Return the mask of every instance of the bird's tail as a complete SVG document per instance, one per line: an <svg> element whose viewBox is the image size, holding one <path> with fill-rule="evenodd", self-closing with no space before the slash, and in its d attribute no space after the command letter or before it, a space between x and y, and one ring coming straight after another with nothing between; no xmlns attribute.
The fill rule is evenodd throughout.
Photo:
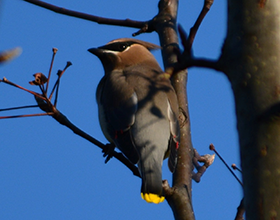
<svg viewBox="0 0 280 220"><path fill-rule="evenodd" d="M150 162L148 157L144 163L140 160L138 164L139 169L141 174L142 180L141 192L141 196L146 202L153 203L157 204L164 201L164 197L162 194L162 167L161 169L162 162L162 158L161 161L157 161L153 160L156 158L150 158L151 160Z"/></svg>

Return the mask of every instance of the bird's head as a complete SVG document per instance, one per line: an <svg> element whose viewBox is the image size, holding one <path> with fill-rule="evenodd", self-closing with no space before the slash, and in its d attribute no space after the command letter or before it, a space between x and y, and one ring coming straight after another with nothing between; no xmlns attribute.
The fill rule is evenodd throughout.
<svg viewBox="0 0 280 220"><path fill-rule="evenodd" d="M111 41L105 45L97 48L91 48L87 50L97 56L101 61L106 72L110 72L115 69L121 69L146 62L147 63L151 62L152 63L158 63L154 57L150 52L150 50L159 49L161 48L159 46L151 43L139 40L130 38L122 38Z"/></svg>

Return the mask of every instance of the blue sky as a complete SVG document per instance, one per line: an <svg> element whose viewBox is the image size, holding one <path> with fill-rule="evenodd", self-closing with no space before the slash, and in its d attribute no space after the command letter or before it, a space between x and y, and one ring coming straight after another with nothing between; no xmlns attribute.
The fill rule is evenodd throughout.
<svg viewBox="0 0 280 220"><path fill-rule="evenodd" d="M173 219L173 214L166 201L158 205L145 203L140 196L140 179L132 175L130 171L114 158L105 165L100 149L80 137L48 116L0 120L0 219L131 219ZM29 89L39 90L28 83L36 72L42 72L47 75L52 54L52 48L57 46L58 52L55 59L53 75L51 82L55 81L56 70L64 68L67 61L74 63L62 77L57 108L76 125L103 143L107 143L99 127L95 97L96 86L103 75L103 68L98 58L87 52L88 48L102 45L113 39L131 36L137 29L100 25L87 21L54 13L20 0L2 0L0 15L0 51L20 46L24 52L16 59L0 67L0 78L4 77ZM229 82L223 74L210 70L192 67L189 71L188 94L193 145L201 155L212 153L208 148L209 144L213 143L229 164L235 163L240 166L238 148L238 142L233 97ZM199 184L193 182L193 203L196 219L233 219L242 196L241 188L217 157L215 162L207 171ZM157 13L157 1L143 0L144 1L112 0L100 1L84 0L79 2L72 0L48 0L47 2L66 8L100 16L120 19L149 20ZM194 54L199 57L218 58L226 32L226 8L225 1L216 1L203 22L193 45ZM0 88L0 109L15 106L35 104L34 98L29 94L1 83ZM188 31L193 24L204 2L205 1L180 1L178 17L178 22ZM137 38L159 44L157 33L139 35ZM14 114L41 113L40 109L31 109L18 112L0 112L1 115ZM163 178L172 181L165 161L163 169ZM155 51L154 55L163 67L160 51Z"/></svg>

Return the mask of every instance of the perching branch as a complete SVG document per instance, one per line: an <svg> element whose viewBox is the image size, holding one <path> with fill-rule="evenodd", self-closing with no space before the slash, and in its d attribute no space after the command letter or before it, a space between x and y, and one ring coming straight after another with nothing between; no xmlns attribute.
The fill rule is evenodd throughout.
<svg viewBox="0 0 280 220"><path fill-rule="evenodd" d="M101 151L105 151L107 150L107 146L102 143L88 134L83 131L76 126L68 120L69 119L54 107L54 111L52 117L61 124L67 127L73 131L76 134L80 136L97 146L103 150ZM113 151L112 154L112 156L119 160L122 163L129 169L131 170L134 175L140 177L139 171L138 171L137 167L132 164L128 159L124 157L122 153L119 153L115 151Z"/></svg>
<svg viewBox="0 0 280 220"><path fill-rule="evenodd" d="M55 56L57 52L57 48L54 48L52 49L53 53L52 58L50 66L47 80L46 87L46 94L48 90L49 82L50 78L52 69ZM55 86L54 87L55 89Z"/></svg>
<svg viewBox="0 0 280 220"><path fill-rule="evenodd" d="M179 118L181 136L180 137L180 146L178 150L178 160L176 169L173 175L173 183L171 188L166 180L163 183L163 189L166 199L172 210L176 220L195 219L192 204L192 177L193 163L194 149L192 144L190 128L190 121L186 89L187 83L187 75L186 66L182 69L177 68L178 72L173 70L178 66L181 65L181 54L179 54L179 47L177 31L177 18L178 0L161 0L159 3L159 14L154 18L156 22L155 25L156 30L159 35L160 41L162 48L162 55L166 72L172 76L172 83L177 95L180 113Z"/></svg>
<svg viewBox="0 0 280 220"><path fill-rule="evenodd" d="M50 76L51 76L52 67L54 56L57 50L58 49L53 49L53 54L52 61L50 66L49 77L47 79L42 73L38 73L34 74L35 80L28 82L32 85L35 85L40 87L42 94L37 93L33 91L29 90L10 81L5 78L0 81L7 84L23 90L30 93L30 94L34 95L36 102L37 100L37 105L32 105L12 108L0 109L0 111L15 110L25 108L38 107L46 113L31 114L19 115L6 116L0 117L0 119L16 118L23 117L39 116L48 115L53 117L56 121L72 130L74 133L82 137L102 149L103 152L107 152L109 147L108 145L105 145L91 136L80 129L68 120L68 118L59 111L56 107L57 100L58 94L58 87L60 79L62 75L71 64L72 63L68 61L64 69L58 71L58 78L52 89L51 94L47 98L47 91L48 87L47 85L45 90L44 85L46 82L48 86ZM138 169L126 158L122 154L112 150L106 160L106 163L110 157L114 157L124 164L127 168L131 170L134 175L140 177ZM52 104L51 99L54 92L56 93L55 98L54 104Z"/></svg>

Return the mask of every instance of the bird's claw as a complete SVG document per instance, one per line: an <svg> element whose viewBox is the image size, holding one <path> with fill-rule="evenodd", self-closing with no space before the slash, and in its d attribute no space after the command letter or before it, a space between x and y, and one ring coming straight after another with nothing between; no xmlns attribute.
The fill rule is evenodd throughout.
<svg viewBox="0 0 280 220"><path fill-rule="evenodd" d="M110 143L111 144L106 144L103 150L102 149L103 157L106 157L105 161L105 165L113 156L114 150L115 149L115 145L114 145Z"/></svg>

